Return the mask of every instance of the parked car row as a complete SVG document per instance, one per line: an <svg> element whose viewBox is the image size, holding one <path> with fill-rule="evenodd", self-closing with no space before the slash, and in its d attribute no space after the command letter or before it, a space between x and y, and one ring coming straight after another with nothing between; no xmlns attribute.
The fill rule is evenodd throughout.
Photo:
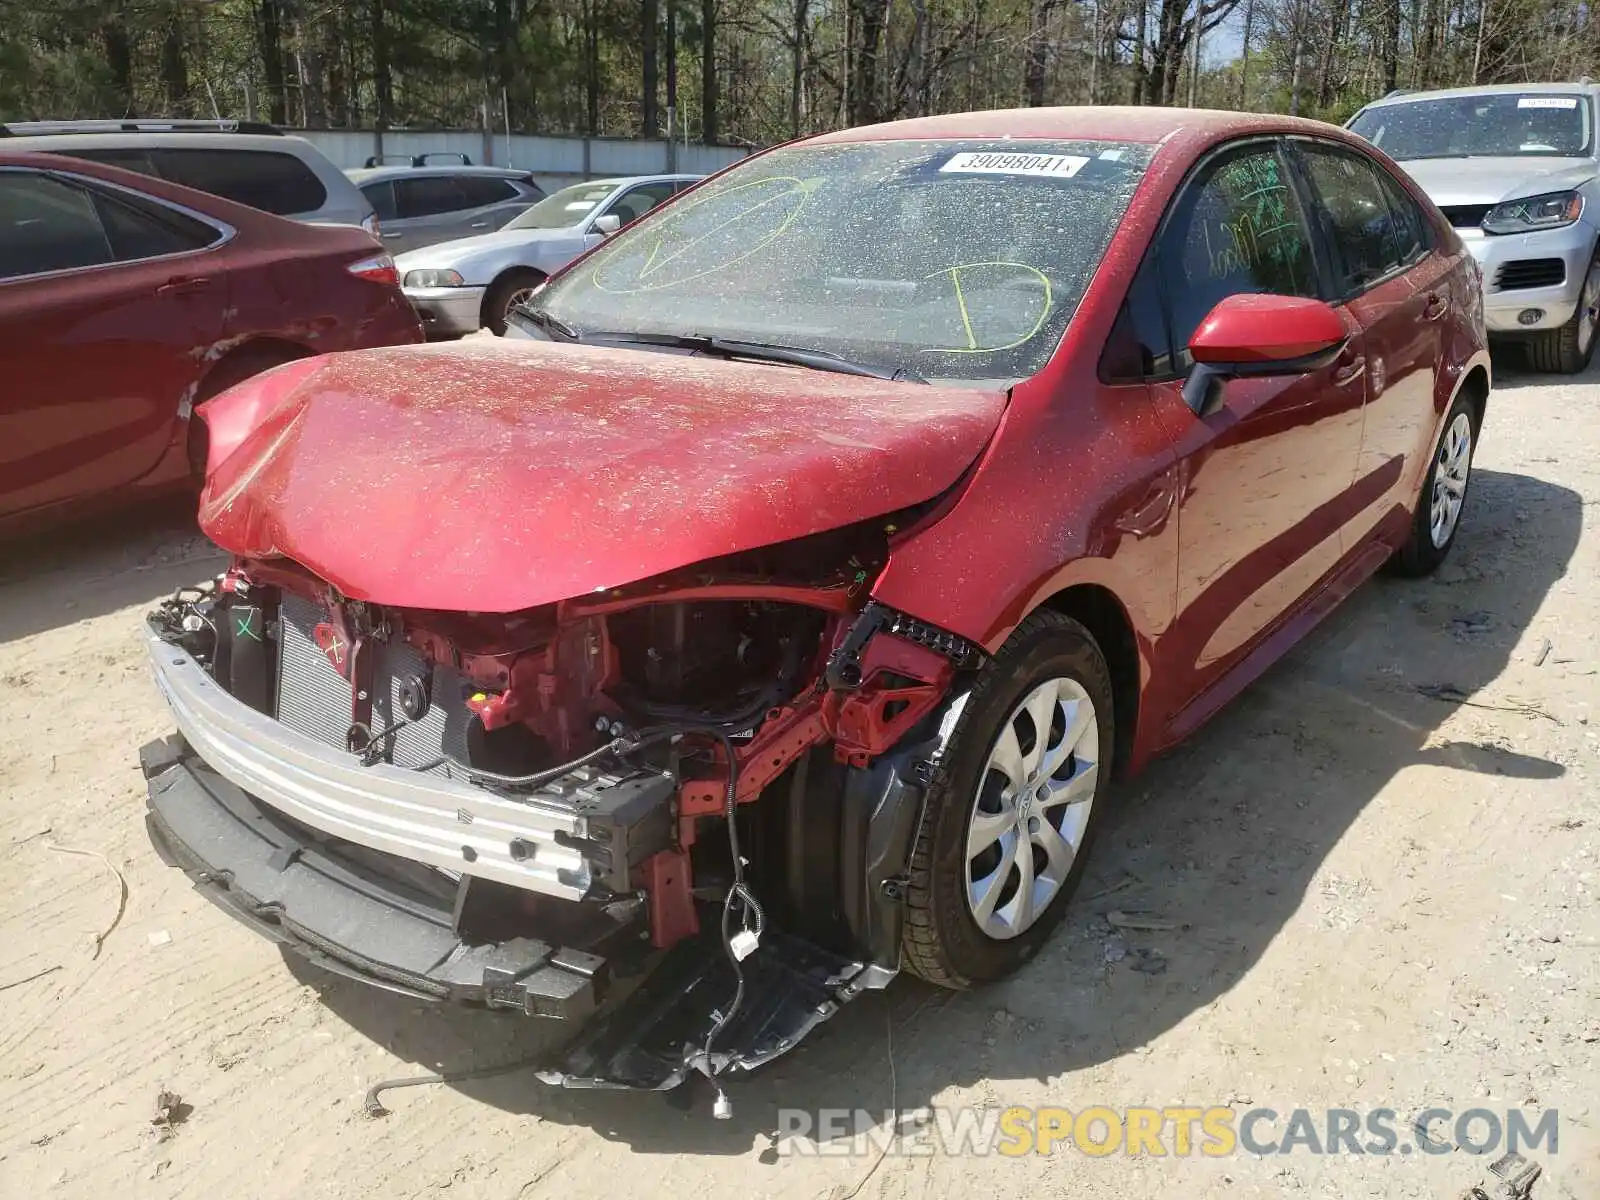
<svg viewBox="0 0 1600 1200"><path fill-rule="evenodd" d="M507 315L531 296L533 290L579 255L700 179L694 175L662 175L589 181L564 188L515 215L497 232L451 241L399 255L396 260L406 297L414 304L429 332L446 335L470 333L482 327L504 334Z"/></svg>
<svg viewBox="0 0 1600 1200"><path fill-rule="evenodd" d="M191 419L196 408L248 376L309 355L421 341L421 324L401 293L393 261L358 224L308 224L84 157L9 151L0 141L0 357L8 371L0 396L0 531L38 525L93 507L193 483L206 454L204 425Z"/></svg>
<svg viewBox="0 0 1600 1200"><path fill-rule="evenodd" d="M379 237L395 256L456 241L469 243L409 265L417 278L406 288L430 334L457 335L485 327L501 333L506 309L578 253L700 177L680 174L594 180L563 189L554 203L529 171L473 164L465 155L374 156L365 167L341 172L311 143L266 124L248 122L108 120L0 123L0 135L11 146L117 166L306 223L357 225ZM492 250L471 240L513 227L522 235L495 244Z"/></svg>
<svg viewBox="0 0 1600 1200"><path fill-rule="evenodd" d="M310 142L265 125L243 122L113 120L0 124L0 146L6 147L0 216L0 338L14 361L31 363L1 401L0 527L33 522L133 487L183 484L201 453L192 408L252 372L306 354L507 328L508 317L565 267L700 179L686 174L590 180L547 194L527 172L475 165L462 155L419 155L340 172ZM1362 108L1347 127L1392 158L1440 209L1482 272L1481 309L1490 339L1523 342L1540 369L1574 373L1591 362L1600 321L1600 87L1584 84L1510 85L1391 95ZM1348 178L1319 194L1311 219L1361 233L1359 273L1373 282L1406 270L1430 252L1427 227L1387 176ZM1217 280L1200 272L1185 280L1186 306L1202 309ZM1361 173L1351 162L1332 168L1311 155L1304 170ZM1281 277L1259 281L1270 292L1305 286ZM1445 315L1424 305L1424 323ZM782 197L765 211L790 211Z"/></svg>
<svg viewBox="0 0 1600 1200"><path fill-rule="evenodd" d="M425 159L342 173L309 142L264 125L191 121L73 121L0 124L0 355L11 369L9 386L0 390L0 536L82 515L125 499L195 485L204 462L206 430L193 411L232 385L282 363L317 354L421 341L427 331L470 332L484 323L501 332L504 312L567 261L693 180L689 175L596 181L547 196L526 172ZM408 297L384 243L426 246L481 227L494 230L516 222L493 253L479 254L476 237L435 247L456 267L414 270Z"/></svg>

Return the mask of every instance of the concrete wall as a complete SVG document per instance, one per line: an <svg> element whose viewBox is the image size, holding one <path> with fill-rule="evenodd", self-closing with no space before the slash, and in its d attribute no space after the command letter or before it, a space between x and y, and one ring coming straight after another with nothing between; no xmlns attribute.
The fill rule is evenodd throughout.
<svg viewBox="0 0 1600 1200"><path fill-rule="evenodd" d="M673 172L709 173L747 156L748 149L646 140L553 137L513 134L508 140L504 134L486 135L479 131L387 131L380 136L374 131L330 130L292 130L296 134L311 141L341 169L359 168L374 154L411 155L442 152L466 154L475 164L518 167L529 171L548 189L589 178Z"/></svg>

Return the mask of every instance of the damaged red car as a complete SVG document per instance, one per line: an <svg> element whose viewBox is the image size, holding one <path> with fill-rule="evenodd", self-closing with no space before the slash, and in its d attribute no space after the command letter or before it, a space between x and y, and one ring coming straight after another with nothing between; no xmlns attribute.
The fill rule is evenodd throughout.
<svg viewBox="0 0 1600 1200"><path fill-rule="evenodd" d="M320 965L408 995L565 1019L574 1033L541 1074L550 1084L659 1090L760 1067L856 996L906 970L951 988L992 982L1024 966L1064 917L1119 777L1192 732L1380 566L1418 575L1440 564L1456 538L1490 385L1477 273L1449 223L1387 158L1337 128L1292 119L1151 109L1049 109L930 118L830 134L760 154L666 203L544 284L500 339L347 353L280 366L211 400L202 527L234 556L227 573L152 613L149 650L179 733L142 750L153 839L219 905Z"/></svg>

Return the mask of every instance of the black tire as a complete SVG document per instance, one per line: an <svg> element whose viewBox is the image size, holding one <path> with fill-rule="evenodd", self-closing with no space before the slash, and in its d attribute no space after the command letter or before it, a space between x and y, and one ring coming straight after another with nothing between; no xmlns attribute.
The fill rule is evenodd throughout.
<svg viewBox="0 0 1600 1200"><path fill-rule="evenodd" d="M1589 304L1588 275L1600 261L1599 249L1586 275L1584 288L1572 318L1560 327L1534 335L1527 342L1528 358L1534 369L1546 373L1576 374L1587 368L1594 354L1598 323L1590 320L1586 329L1584 320Z"/></svg>
<svg viewBox="0 0 1600 1200"><path fill-rule="evenodd" d="M1471 483L1470 461L1476 450L1480 423L1475 394L1464 391L1458 395L1445 419L1438 443L1432 449L1429 466L1415 509L1407 542L1389 561L1389 569L1396 574L1413 578L1426 576L1434 571L1444 562L1459 534ZM1451 430L1464 413L1470 425L1472 442L1469 448L1468 469L1461 498L1461 510L1442 545L1436 544L1432 533L1432 510L1441 462Z"/></svg>
<svg viewBox="0 0 1600 1200"><path fill-rule="evenodd" d="M911 858L907 894L907 918L902 943L907 967L929 983L957 989L997 980L1014 973L1038 952L1062 919L1090 857L1094 835L1105 810L1114 742L1112 677L1101 649L1083 625L1055 611L1039 610L1022 623L983 671L969 696L951 739L949 757L930 788L924 820ZM969 907L966 844L969 823L992 748L1014 710L1038 684L1060 676L1077 681L1094 704L1100 750L1093 804L1077 853L1060 888L1032 925L1013 937L998 940L982 932Z"/></svg>
<svg viewBox="0 0 1600 1200"><path fill-rule="evenodd" d="M486 292L481 319L482 325L498 336L504 336L506 329L506 317L513 297L542 283L547 276L533 269L513 269L498 277Z"/></svg>

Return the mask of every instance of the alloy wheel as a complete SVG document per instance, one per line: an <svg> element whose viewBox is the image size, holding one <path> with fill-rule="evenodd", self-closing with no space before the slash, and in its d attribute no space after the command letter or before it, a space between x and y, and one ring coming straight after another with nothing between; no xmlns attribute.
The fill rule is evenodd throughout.
<svg viewBox="0 0 1600 1200"><path fill-rule="evenodd" d="M1458 412L1448 427L1441 442L1434 474L1434 484L1430 515L1430 535L1435 548L1441 549L1448 544L1458 523L1466 492L1471 463L1473 430L1470 416L1465 412Z"/></svg>
<svg viewBox="0 0 1600 1200"><path fill-rule="evenodd" d="M533 296L537 289L534 285L514 290L507 299L502 318L508 317L521 306L527 303Z"/></svg>
<svg viewBox="0 0 1600 1200"><path fill-rule="evenodd" d="M999 941L1014 938L1032 926L1058 896L1082 845L1095 797L1100 761L1099 724L1093 703L1084 687L1072 678L1060 677L1040 683L1023 698L1001 727L980 778L969 821L966 850L968 909L982 933Z"/></svg>

